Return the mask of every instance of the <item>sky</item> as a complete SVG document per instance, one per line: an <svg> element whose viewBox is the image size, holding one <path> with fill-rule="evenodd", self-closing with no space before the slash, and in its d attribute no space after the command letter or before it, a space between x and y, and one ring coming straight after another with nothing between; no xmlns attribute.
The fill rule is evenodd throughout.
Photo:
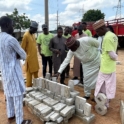
<svg viewBox="0 0 124 124"><path fill-rule="evenodd" d="M49 26L50 30L52 30L56 29L57 25L57 10L58 12L59 24L62 25L66 25L71 26L74 22L78 22L81 20L83 13L84 13L91 9L100 9L103 14L104 12L105 16L105 20L109 20L114 19L116 14L117 8L113 8L116 7L118 5L118 1L120 0L48 0L49 2ZM0 0L0 16L2 16L6 14L6 13L10 14L13 12L14 8L17 8L19 12L19 14L25 13L31 20L36 21L39 23L39 30L41 30L41 25L44 24L44 0ZM124 7L121 7L123 8L121 9L122 15L120 16L124 17ZM124 0L121 0L122 6L124 5Z"/></svg>

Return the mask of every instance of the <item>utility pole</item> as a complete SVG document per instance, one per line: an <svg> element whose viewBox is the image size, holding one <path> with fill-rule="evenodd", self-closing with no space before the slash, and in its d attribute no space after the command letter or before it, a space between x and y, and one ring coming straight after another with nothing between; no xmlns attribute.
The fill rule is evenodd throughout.
<svg viewBox="0 0 124 124"><path fill-rule="evenodd" d="M117 8L115 19L120 18L121 18L121 10L123 6L122 7L121 0L118 0L118 5L113 8Z"/></svg>
<svg viewBox="0 0 124 124"><path fill-rule="evenodd" d="M48 0L44 0L45 6L45 23L49 28L49 18L48 15L49 17L48 10Z"/></svg>
<svg viewBox="0 0 124 124"><path fill-rule="evenodd" d="M58 14L58 9L57 11L57 29L58 27L59 20L58 17L59 17Z"/></svg>

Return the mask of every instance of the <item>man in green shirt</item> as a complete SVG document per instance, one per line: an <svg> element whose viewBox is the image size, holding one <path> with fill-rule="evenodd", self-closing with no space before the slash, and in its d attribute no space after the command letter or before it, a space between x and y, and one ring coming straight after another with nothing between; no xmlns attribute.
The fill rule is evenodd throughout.
<svg viewBox="0 0 124 124"><path fill-rule="evenodd" d="M87 23L85 22L82 23L83 28L83 32L88 36L92 37L92 34L90 30L88 29L87 28Z"/></svg>
<svg viewBox="0 0 124 124"><path fill-rule="evenodd" d="M49 64L49 72L51 75L52 77L52 53L49 49L49 44L51 39L54 37L53 34L49 33L48 28L49 27L45 24L43 24L42 27L43 33L38 36L37 41L39 54L40 54L42 58L43 72L43 76L45 79L47 66L47 61Z"/></svg>
<svg viewBox="0 0 124 124"><path fill-rule="evenodd" d="M106 95L107 99L108 99L106 103L106 107L109 107L109 100L114 98L115 97L116 89L116 64L117 56L116 52L118 41L118 39L116 35L110 31L107 30L105 25L105 21L102 19L100 20L99 20L95 23L93 25L94 30L95 30L99 37L100 36L104 36L102 44L102 48L101 61L100 69L97 80L95 91L95 96L97 96L99 92L100 93L104 93Z"/></svg>

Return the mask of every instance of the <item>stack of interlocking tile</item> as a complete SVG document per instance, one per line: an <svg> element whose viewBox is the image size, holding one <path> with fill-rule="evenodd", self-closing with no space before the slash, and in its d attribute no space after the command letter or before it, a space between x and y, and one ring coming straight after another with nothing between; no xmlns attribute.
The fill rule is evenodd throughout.
<svg viewBox="0 0 124 124"><path fill-rule="evenodd" d="M75 109L76 111L80 110L80 107L76 108L75 106L79 103L75 101L79 98L78 100L80 101L81 97L78 97L79 93L80 92L74 91L74 88L73 81L69 81L69 86L66 86L61 84L47 79L42 78L38 78L33 80L33 87L31 88L27 88L26 93L24 100L24 103L28 108L31 113L36 115L42 122L46 122L46 124L57 124L64 123L64 124L68 123L68 121L75 113ZM85 114L83 113L80 114L76 112L78 115L82 117L82 114L84 117L85 124L90 124L91 121L88 120L87 117L91 117L93 121L94 117L91 113L91 105L85 103L86 109L85 109L86 116L84 116ZM81 108L83 111L82 107ZM90 111L89 109L90 107Z"/></svg>

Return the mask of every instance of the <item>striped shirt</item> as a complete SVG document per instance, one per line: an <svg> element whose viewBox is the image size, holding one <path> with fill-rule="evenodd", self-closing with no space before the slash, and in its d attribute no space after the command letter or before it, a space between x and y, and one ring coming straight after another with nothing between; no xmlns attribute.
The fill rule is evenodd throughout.
<svg viewBox="0 0 124 124"><path fill-rule="evenodd" d="M16 39L10 35L4 32L3 32L1 33L0 34L0 60L1 68L2 78L4 89L4 94L9 97L18 96L18 95L22 95L22 94L25 90L25 86L21 68L20 61L16 56L17 56L17 53L20 57L20 59L24 59L26 58L26 54Z"/></svg>

